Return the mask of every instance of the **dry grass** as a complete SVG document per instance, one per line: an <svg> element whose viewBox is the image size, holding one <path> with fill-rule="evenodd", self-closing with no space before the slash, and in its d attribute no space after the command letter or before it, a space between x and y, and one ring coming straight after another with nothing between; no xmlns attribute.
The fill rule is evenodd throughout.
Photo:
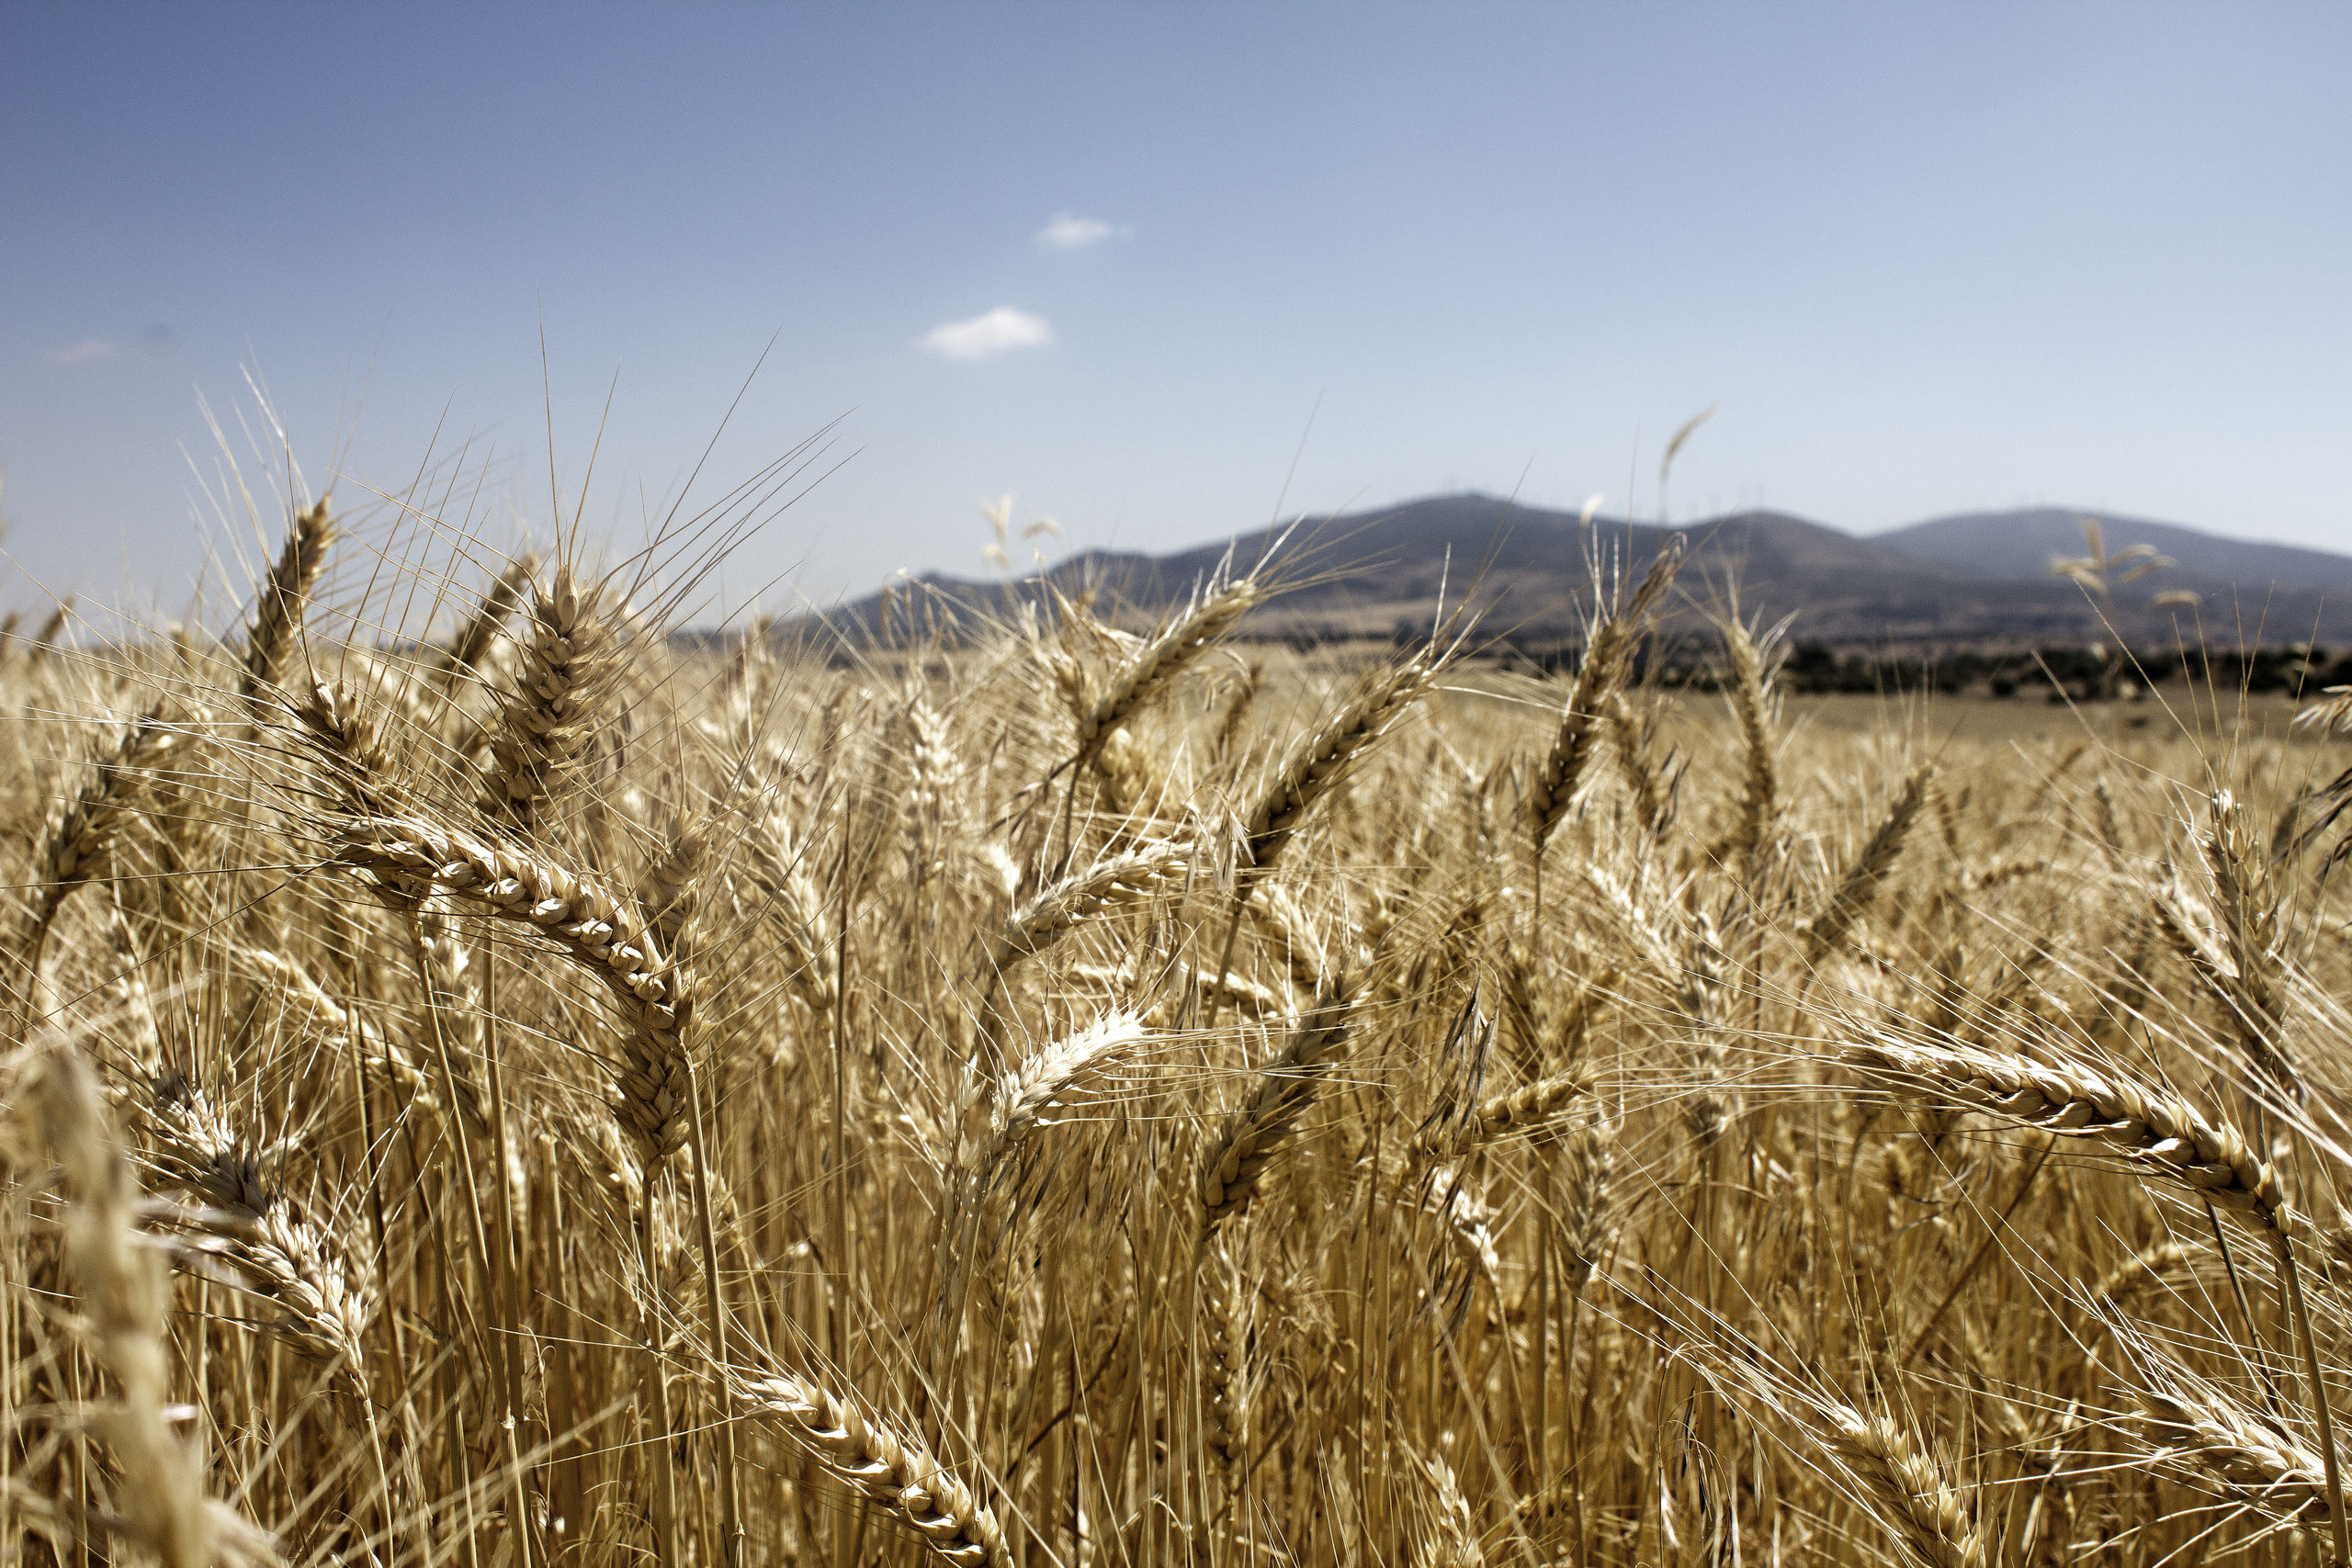
<svg viewBox="0 0 2352 1568"><path fill-rule="evenodd" d="M0 1493L16 1558L82 1563L131 1543L177 1564L268 1556L303 1563L1007 1565L1851 1562L2165 1564L2241 1551L2274 1562L2343 1531L2333 1430L2348 1390L2346 915L2297 796L2344 766L2324 726L2280 739L2224 693L2177 716L2115 706L2012 727L1894 698L1832 721L1774 693L1775 638L1724 614L1725 697L1668 697L1641 683L1635 654L1676 565L1631 562L1622 600L1590 607L1601 656L1555 683L1472 669L1439 640L1368 667L1230 645L1275 578L1233 570L1142 635L1049 594L1023 621L841 667L766 638L694 654L663 635L688 585L570 556L425 566L410 531L288 506L283 554L225 637L14 644L4 657L16 865L0 1267Z"/></svg>

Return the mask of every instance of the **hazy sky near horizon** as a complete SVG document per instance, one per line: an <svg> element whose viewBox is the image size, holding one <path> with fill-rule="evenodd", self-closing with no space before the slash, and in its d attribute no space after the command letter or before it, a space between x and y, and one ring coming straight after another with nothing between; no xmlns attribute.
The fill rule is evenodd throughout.
<svg viewBox="0 0 2352 1568"><path fill-rule="evenodd" d="M65 590L175 613L200 583L217 606L241 598L253 531L223 525L208 402L255 480L248 377L266 386L308 479L353 503L439 465L435 508L548 535L549 391L557 491L572 509L609 386L616 388L584 517L628 543L675 498L763 350L769 350L688 499L707 502L815 436L813 484L738 551L723 575L729 602L864 591L898 568L984 574L982 501L1014 493L1014 525L1057 518L1064 543L1161 550L1260 525L1275 512L1368 506L1463 487L1680 519L1759 502L1863 533L1957 510L2068 503L2352 551L2352 6L1955 5L402 6L35 5L0 2L0 457L15 605ZM1712 404L1662 498L1656 462L1666 434Z"/></svg>

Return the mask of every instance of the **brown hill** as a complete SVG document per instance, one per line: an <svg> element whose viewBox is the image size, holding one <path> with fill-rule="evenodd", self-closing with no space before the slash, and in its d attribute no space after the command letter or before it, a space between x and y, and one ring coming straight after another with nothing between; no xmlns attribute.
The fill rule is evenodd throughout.
<svg viewBox="0 0 2352 1568"><path fill-rule="evenodd" d="M1797 616L1791 635L1804 641L1902 649L2044 646L2113 638L2168 644L2178 635L2209 645L2352 640L2352 594L2313 582L2262 582L2172 568L2115 591L2115 629L2079 585L2044 571L2026 577L1973 570L1959 558L1937 559L1784 513L1748 511L1681 527L1692 548L1673 619L1694 629L1735 584L1743 613ZM1048 576L1066 591L1085 589L1133 616L1152 616L1213 571L1229 548L1240 567L1266 558L1287 590L1252 620L1258 636L1385 636L1429 625L1440 604L1474 603L1485 634L1526 644L1578 640L1596 580L1644 568L1670 532L1659 526L1529 508L1476 493L1434 497L1379 510L1295 523L1167 555L1086 551L1057 563ZM935 577L920 580L932 612L972 623L1001 615L1039 590L1035 580L1008 585ZM873 636L882 628L882 598L876 595L824 617L845 634ZM2161 590L2190 590L2203 601L2195 607L2158 607L2151 602ZM2133 541L2126 525L2108 540L2111 549Z"/></svg>

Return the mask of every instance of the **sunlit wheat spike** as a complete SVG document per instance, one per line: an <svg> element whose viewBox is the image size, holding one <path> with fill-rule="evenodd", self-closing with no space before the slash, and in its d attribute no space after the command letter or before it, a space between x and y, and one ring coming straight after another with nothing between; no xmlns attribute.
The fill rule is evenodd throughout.
<svg viewBox="0 0 2352 1568"><path fill-rule="evenodd" d="M1662 548L1629 601L1601 620L1592 632L1548 750L1528 779L1525 804L1536 852L1540 855L1564 818L1581 784L1604 722L1649 620L1672 586L1683 560L1685 540L1677 534Z"/></svg>
<svg viewBox="0 0 2352 1568"><path fill-rule="evenodd" d="M2283 1037L2288 990L2278 896L2270 875L2268 859L2241 802L2227 789L2212 796L2207 829L2199 840L2211 875L2229 963L2203 967L2202 975L2232 1016L2236 1038L2251 1069L2277 1094L2300 1099L2301 1080L2287 1055Z"/></svg>
<svg viewBox="0 0 2352 1568"><path fill-rule="evenodd" d="M976 1072L959 1140L958 1165L984 1182L991 1167L1045 1125L1068 1095L1078 1093L1099 1077L1129 1059L1153 1037L1142 1015L1116 1008L1090 1026L1039 1048L993 1083Z"/></svg>
<svg viewBox="0 0 2352 1568"><path fill-rule="evenodd" d="M1401 663L1370 677L1331 719L1292 749L1250 809L1241 816L1244 863L1261 873L1270 870L1307 821L1316 806L1341 784L1361 755L1433 688L1445 664L1442 655L1426 649Z"/></svg>
<svg viewBox="0 0 2352 1568"><path fill-rule="evenodd" d="M1917 1088L1969 1110L1986 1111L2023 1126L2080 1139L2126 1161L2147 1179L2172 1182L2215 1204L2241 1211L2283 1235L2291 1235L2301 1223L2289 1207L2276 1172L2235 1128L2201 1111L2174 1091L2139 1082L2120 1071L2045 1054L2038 1060L1953 1044L1916 1043L1882 1036L1849 1045L1846 1059L1870 1075Z"/></svg>
<svg viewBox="0 0 2352 1568"><path fill-rule="evenodd" d="M803 1377L775 1373L737 1376L737 1397L754 1418L780 1426L791 1438L806 1446L828 1469L956 1568L1011 1568L1013 1561L994 1514L918 1439L867 1414L859 1402Z"/></svg>
<svg viewBox="0 0 2352 1568"><path fill-rule="evenodd" d="M1256 1072L1248 1100L1227 1116L1203 1147L1196 1183L1203 1236L1242 1211L1258 1191L1262 1176L1295 1132L1297 1121L1312 1104L1317 1089L1344 1055L1356 999L1351 983L1342 978L1330 999L1309 1011L1289 1035L1282 1051Z"/></svg>
<svg viewBox="0 0 2352 1568"><path fill-rule="evenodd" d="M1078 759L1082 762L1093 761L1111 734L1143 708L1185 668L1214 645L1217 638L1263 599L1264 588L1254 575L1228 581L1215 577L1195 592L1190 601L1114 669L1078 718Z"/></svg>
<svg viewBox="0 0 2352 1568"><path fill-rule="evenodd" d="M514 684L502 697L487 762L479 781L481 809L526 830L535 825L543 806L583 763L595 744L605 705L626 667L619 640L621 618L605 602L603 585L580 581L570 561L562 561L546 584L535 584Z"/></svg>
<svg viewBox="0 0 2352 1568"><path fill-rule="evenodd" d="M464 676L478 676L495 638L503 628L526 584L536 573L536 558L526 554L510 561L492 581L489 590L437 659L438 667L445 680L452 681Z"/></svg>
<svg viewBox="0 0 2352 1568"><path fill-rule="evenodd" d="M47 1043L28 1106L58 1162L60 1183L70 1201L62 1228L65 1253L78 1284L97 1354L117 1382L121 1400L95 1421L123 1471L119 1516L96 1521L136 1542L174 1568L277 1562L275 1543L234 1509L207 1495L202 1447L174 1433L166 1414L172 1362L164 1334L170 1293L161 1255L138 1232L141 1187L118 1139L94 1075L72 1045L54 1038Z"/></svg>
<svg viewBox="0 0 2352 1568"><path fill-rule="evenodd" d="M324 496L295 517L281 553L264 581L247 632L239 695L251 702L282 682L311 598L336 534Z"/></svg>
<svg viewBox="0 0 2352 1568"><path fill-rule="evenodd" d="M298 708L299 731L336 788L338 799L316 824L329 842L328 864L367 872L414 910L436 897L460 908L532 929L608 988L627 1022L616 1081L618 1113L652 1158L665 1156L684 1145L687 1132L687 1068L682 1040L693 1008L688 988L636 900L482 822L471 828L446 824L403 803L383 778L383 761L367 743L370 729L355 707L323 686Z"/></svg>
<svg viewBox="0 0 2352 1568"><path fill-rule="evenodd" d="M1414 1150L1424 1157L1457 1156L1510 1135L1544 1126L1590 1091L1595 1078L1589 1066L1578 1066L1483 1100L1457 1131L1432 1129L1420 1134Z"/></svg>
<svg viewBox="0 0 2352 1568"><path fill-rule="evenodd" d="M2141 1390L2134 1394L2140 1404L2139 1434L2154 1451L2156 1467L2177 1481L2249 1508L2276 1525L2315 1525L2328 1511L2324 1461L2306 1442L2209 1384L2193 1390Z"/></svg>
<svg viewBox="0 0 2352 1568"><path fill-rule="evenodd" d="M1806 963L1809 967L1838 947L1871 906L1903 849L1921 807L1932 769L1924 765L1913 773L1878 828L1843 875L1825 910L1814 919L1807 935Z"/></svg>
<svg viewBox="0 0 2352 1568"><path fill-rule="evenodd" d="M378 1283L364 1252L334 1228L302 1213L265 1171L263 1160L194 1083L173 1072L152 1086L145 1115L155 1170L163 1184L188 1192L203 1206L181 1215L199 1256L224 1265L237 1286L279 1308L272 1329L298 1352L365 1387L364 1339L379 1301Z"/></svg>
<svg viewBox="0 0 2352 1568"><path fill-rule="evenodd" d="M994 962L1000 967L1043 952L1083 922L1148 901L1182 883L1196 851L1188 841L1171 841L1144 848L1089 865L1047 886L1012 912L997 936Z"/></svg>
<svg viewBox="0 0 2352 1568"><path fill-rule="evenodd" d="M183 734L164 722L159 706L124 726L101 746L74 788L53 803L40 833L37 881L30 892L23 947L28 964L37 966L42 944L61 908L74 891L96 876L154 774L184 740Z"/></svg>
<svg viewBox="0 0 2352 1568"><path fill-rule="evenodd" d="M1831 1402L1821 1411L1826 1442L1878 1506L1875 1517L1927 1568L1981 1568L1986 1560L1982 1534L1939 1467L1905 1429L1885 1415L1867 1416L1854 1408Z"/></svg>
<svg viewBox="0 0 2352 1568"><path fill-rule="evenodd" d="M1616 1127L1597 1114L1587 1114L1565 1140L1563 1226L1566 1250L1565 1283L1572 1294L1583 1292L1609 1253L1614 1235L1613 1183Z"/></svg>

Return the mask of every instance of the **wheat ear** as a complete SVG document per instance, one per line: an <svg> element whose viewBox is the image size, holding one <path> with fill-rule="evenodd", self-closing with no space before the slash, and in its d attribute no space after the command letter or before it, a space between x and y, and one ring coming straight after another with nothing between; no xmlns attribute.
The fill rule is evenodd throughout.
<svg viewBox="0 0 2352 1568"><path fill-rule="evenodd" d="M2178 1094L2065 1057L2034 1060L1950 1043L1926 1043L1880 1036L1849 1046L1847 1059L1868 1075L1921 1089L1966 1110L1988 1112L2018 1125L2085 1140L2122 1159L2146 1178L2175 1182L2201 1199L2244 1213L2284 1236L2301 1224L2288 1206L2277 1174L2233 1126L2209 1117Z"/></svg>
<svg viewBox="0 0 2352 1568"><path fill-rule="evenodd" d="M141 1236L134 1223L141 1194L134 1170L122 1151L95 1077L78 1052L61 1041L48 1047L32 1098L44 1134L58 1157L61 1184L71 1201L62 1220L65 1252L80 1287L98 1356L121 1386L121 1404L97 1422L123 1467L122 1516L104 1522L161 1557L169 1568L214 1568L215 1563L275 1562L275 1541L228 1506L206 1496L204 1456L198 1445L175 1437L165 1416L170 1361L164 1334L170 1290L161 1258Z"/></svg>
<svg viewBox="0 0 2352 1568"><path fill-rule="evenodd" d="M2293 1096L2301 1090L2298 1077L2284 1052L2283 1029L2287 993L2285 962L2281 948L2278 897L2270 878L2267 859L2240 802L2225 789L2211 798L2208 829L2199 841L2213 882L2222 931L2227 942L2229 965L2199 968L2202 976L2232 1014L2237 1038L2252 1069L2279 1096Z"/></svg>
<svg viewBox="0 0 2352 1568"><path fill-rule="evenodd" d="M1918 1562L1935 1568L1982 1568L1986 1559L1981 1534L1935 1462L1902 1427L1884 1415L1868 1416L1851 1407L1831 1402L1821 1407L1826 1444L1879 1506L1874 1516Z"/></svg>
<svg viewBox="0 0 2352 1568"><path fill-rule="evenodd" d="M1809 967L1843 942L1860 918L1868 912L1903 848L1922 805L1932 768L1924 766L1914 772L1870 840L1842 877L1826 908L1810 925L1805 963Z"/></svg>
<svg viewBox="0 0 2352 1568"><path fill-rule="evenodd" d="M1614 1235L1611 1184L1614 1168L1615 1125L1597 1114L1585 1116L1566 1141L1562 1225L1566 1250L1565 1281L1572 1295L1581 1295L1605 1258Z"/></svg>
<svg viewBox="0 0 2352 1568"><path fill-rule="evenodd" d="M536 558L527 555L512 559L493 581L489 591L438 657L437 669L446 685L469 676L479 676L480 667L512 613L525 584L532 579L536 570Z"/></svg>
<svg viewBox="0 0 2352 1568"><path fill-rule="evenodd" d="M2166 1391L2139 1390L2141 1434L2154 1450L2158 1468L2190 1484L2218 1488L2223 1495L2278 1525L2296 1526L2328 1510L2326 1467L2321 1457L2270 1421L2209 1387L2188 1398Z"/></svg>
<svg viewBox="0 0 2352 1568"><path fill-rule="evenodd" d="M365 1257L332 1229L305 1217L263 1173L262 1161L192 1082L174 1072L153 1084L147 1119L155 1168L164 1185L187 1192L204 1206L178 1216L197 1235L196 1252L227 1264L239 1289L271 1302L279 1311L271 1329L305 1358L343 1373L363 1393L366 1385L364 1337L379 1303L377 1282Z"/></svg>
<svg viewBox="0 0 2352 1568"><path fill-rule="evenodd" d="M1721 630L1732 677L1727 698L1742 735L1745 761L1739 814L1720 859L1740 868L1742 876L1752 884L1756 866L1773 832L1780 791L1775 745L1770 636L1758 639L1735 612L1724 621Z"/></svg>
<svg viewBox="0 0 2352 1568"><path fill-rule="evenodd" d="M48 933L68 897L96 875L153 773L182 741L181 734L162 722L161 709L153 709L119 730L95 760L77 790L54 804L41 831L36 884L26 917L22 948L28 973L38 973Z"/></svg>
<svg viewBox="0 0 2352 1568"><path fill-rule="evenodd" d="M1261 874L1270 870L1304 826L1318 802L1342 783L1360 755L1433 688L1445 662L1442 655L1427 649L1369 680L1327 723L1293 749L1241 819L1245 864Z"/></svg>
<svg viewBox="0 0 2352 1568"><path fill-rule="evenodd" d="M1458 1129L1432 1129L1420 1134L1414 1145L1415 1153L1424 1158L1453 1157L1466 1154L1506 1136L1541 1127L1555 1119L1565 1109L1590 1091L1594 1078L1589 1067L1581 1066L1527 1083L1518 1089L1484 1099Z"/></svg>
<svg viewBox="0 0 2352 1568"><path fill-rule="evenodd" d="M1136 715L1265 595L1262 585L1251 576L1227 583L1213 579L1195 592L1186 606L1121 663L1078 717L1077 759L1081 763L1093 761L1111 735Z"/></svg>
<svg viewBox="0 0 2352 1568"><path fill-rule="evenodd" d="M1152 1037L1142 1015L1115 1009L1091 1026L1042 1047L1001 1078L990 1078L976 1063L967 1069L967 1086L961 1097L956 1165L980 1186L987 1186L996 1164L1044 1126L1067 1096L1084 1088Z"/></svg>
<svg viewBox="0 0 2352 1568"><path fill-rule="evenodd" d="M1343 978L1334 986L1332 998L1308 1012L1290 1034L1283 1050L1257 1072L1248 1100L1227 1116L1203 1149L1196 1183L1201 1235L1204 1240L1223 1223L1243 1211L1256 1193L1264 1171L1294 1135L1298 1120L1311 1105L1319 1084L1336 1068L1348 1044L1355 998L1352 983Z"/></svg>
<svg viewBox="0 0 2352 1568"><path fill-rule="evenodd" d="M505 695L492 736L489 761L480 780L480 804L485 812L525 829L534 827L543 806L593 747L598 709L624 671L614 619L605 613L599 586L580 584L569 562L560 562L547 586L535 585L523 655L513 690Z"/></svg>
<svg viewBox="0 0 2352 1568"><path fill-rule="evenodd" d="M327 498L322 497L310 508L296 514L281 554L264 581L248 631L239 695L250 703L281 683L308 602L335 536Z"/></svg>
<svg viewBox="0 0 2352 1568"><path fill-rule="evenodd" d="M1205 1443L1219 1472L1229 1484L1238 1484L1247 1463L1249 1444L1249 1397L1247 1351L1249 1330L1249 1283L1229 1245L1221 1242L1212 1247L1201 1268L1204 1323L1201 1397Z"/></svg>
<svg viewBox="0 0 2352 1568"><path fill-rule="evenodd" d="M1152 899L1182 881L1195 852L1190 842L1175 841L1148 847L1095 863L1045 888L1012 914L999 932L992 953L993 965L1000 969L1046 950L1083 921Z"/></svg>
<svg viewBox="0 0 2352 1568"><path fill-rule="evenodd" d="M916 1438L868 1415L855 1399L827 1389L810 1380L782 1373L741 1378L737 1395L752 1416L781 1427L851 1488L917 1535L936 1553L957 1568L1012 1568L1013 1559L993 1513Z"/></svg>
<svg viewBox="0 0 2352 1568"><path fill-rule="evenodd" d="M1562 712L1560 723L1543 761L1530 777L1525 800L1534 848L1539 856L1565 818L1590 761L1600 733L1651 615L1670 589L1682 563L1685 540L1677 534L1663 547L1629 601L1594 628Z"/></svg>
<svg viewBox="0 0 2352 1568"><path fill-rule="evenodd" d="M1992 1112L2015 1123L2089 1141L2127 1162L2144 1179L2175 1182L2208 1203L2236 1210L2261 1223L2269 1237L2300 1346L2328 1486L2332 1531L2340 1559L2352 1562L2328 1397L2291 1242L2295 1235L2311 1227L2289 1207L2274 1169L2233 1126L2208 1116L2176 1093L2067 1059L2032 1061L1955 1045L1917 1043L1882 1037L1849 1047L1848 1059L1868 1073L1912 1083L1967 1108Z"/></svg>
<svg viewBox="0 0 2352 1568"><path fill-rule="evenodd" d="M684 1036L693 1008L685 978L671 963L636 901L483 825L478 829L444 826L414 812L385 777L358 710L340 693L322 685L295 709L299 733L321 761L338 798L321 819L331 851L328 864L368 872L414 910L437 895L461 908L532 928L608 987L626 1021L616 1110L652 1161L667 1156L686 1142L689 1105Z"/></svg>

